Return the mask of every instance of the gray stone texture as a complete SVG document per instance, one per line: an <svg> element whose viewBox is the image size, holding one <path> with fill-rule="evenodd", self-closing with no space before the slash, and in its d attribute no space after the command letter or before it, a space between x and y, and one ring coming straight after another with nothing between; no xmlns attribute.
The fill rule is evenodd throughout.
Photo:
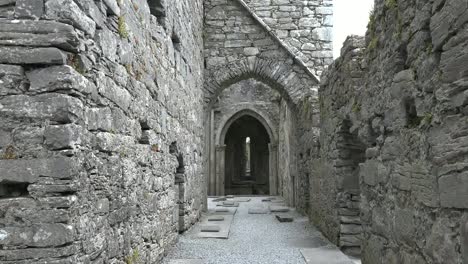
<svg viewBox="0 0 468 264"><path fill-rule="evenodd" d="M320 91L320 110L321 120L320 153L314 161L316 171L311 170L312 187L311 202L312 218L329 239L344 248L362 243L362 263L466 263L466 251L457 249L466 248L463 230L466 219L460 221L468 208L467 201L468 190L466 156L466 73L466 41L467 37L466 24L467 4L463 1L438 1L432 2L402 1L376 1L365 39L357 36L349 37L341 51L341 55L323 76Z"/></svg>
<svg viewBox="0 0 468 264"><path fill-rule="evenodd" d="M203 149L203 82L202 1L177 1L166 6L166 16L163 21L152 16L146 0L122 1L25 0L9 1L1 0L0 5L0 263L139 263L159 263L167 248L176 242L178 232L187 229L197 221L203 208L205 188L202 153ZM175 185L178 160L168 149L175 141L183 158L183 181ZM180 42L176 50L172 39L176 34Z"/></svg>

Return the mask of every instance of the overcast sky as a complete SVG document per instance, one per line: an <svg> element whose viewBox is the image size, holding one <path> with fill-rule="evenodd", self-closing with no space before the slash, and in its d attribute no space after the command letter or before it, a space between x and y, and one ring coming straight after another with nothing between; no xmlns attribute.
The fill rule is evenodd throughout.
<svg viewBox="0 0 468 264"><path fill-rule="evenodd" d="M366 27L369 20L369 14L373 6L374 0L333 0L334 8L334 27L333 31L334 53L334 58L336 58L340 55L340 51L343 43L347 36L352 34L359 35L364 35L366 31Z"/></svg>

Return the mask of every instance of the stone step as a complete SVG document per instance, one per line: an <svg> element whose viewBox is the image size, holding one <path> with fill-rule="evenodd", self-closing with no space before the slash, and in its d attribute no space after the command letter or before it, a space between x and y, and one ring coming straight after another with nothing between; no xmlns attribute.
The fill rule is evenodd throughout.
<svg viewBox="0 0 468 264"><path fill-rule="evenodd" d="M294 218L292 216L286 215L275 215L276 219L280 222L282 223L289 222L293 222Z"/></svg>

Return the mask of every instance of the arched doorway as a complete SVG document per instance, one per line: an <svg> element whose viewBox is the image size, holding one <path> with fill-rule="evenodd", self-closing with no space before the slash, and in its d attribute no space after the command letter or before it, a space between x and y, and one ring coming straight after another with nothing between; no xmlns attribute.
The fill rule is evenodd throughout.
<svg viewBox="0 0 468 264"><path fill-rule="evenodd" d="M231 194L238 195L265 194L276 195L278 188L277 170L278 171L277 133L273 128L272 122L266 116L251 109L247 108L239 111L223 121L217 133L216 142L216 176L211 190L214 195L220 195Z"/></svg>
<svg viewBox="0 0 468 264"><path fill-rule="evenodd" d="M225 194L239 195L264 194L269 194L269 150L268 146L271 140L263 124L254 117L249 115L244 115L233 122L228 129L225 138L225 177L224 184Z"/></svg>

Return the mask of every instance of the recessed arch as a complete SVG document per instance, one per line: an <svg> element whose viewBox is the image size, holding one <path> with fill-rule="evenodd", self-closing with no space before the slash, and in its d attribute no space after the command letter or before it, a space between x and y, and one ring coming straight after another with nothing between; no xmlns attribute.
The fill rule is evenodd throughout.
<svg viewBox="0 0 468 264"><path fill-rule="evenodd" d="M244 116L249 116L253 117L259 121L263 125L267 132L270 138L270 142L277 142L278 138L277 132L273 128L274 126L271 120L263 113L257 110L252 107L246 106L246 108L238 111L230 116L226 117L225 119L221 121L218 129L218 133L216 133L216 141L217 145L224 145L226 134L230 127L235 121Z"/></svg>
<svg viewBox="0 0 468 264"><path fill-rule="evenodd" d="M241 59L224 65L219 66L217 70L205 77L205 99L208 104L209 108L213 105L216 99L221 93L225 89L231 85L243 80L251 78L263 82L280 93L285 100L295 105L306 95L316 92L318 84L316 80L312 79L304 70L293 64L284 63L280 63L274 60L255 57ZM306 85L306 79L311 80Z"/></svg>

